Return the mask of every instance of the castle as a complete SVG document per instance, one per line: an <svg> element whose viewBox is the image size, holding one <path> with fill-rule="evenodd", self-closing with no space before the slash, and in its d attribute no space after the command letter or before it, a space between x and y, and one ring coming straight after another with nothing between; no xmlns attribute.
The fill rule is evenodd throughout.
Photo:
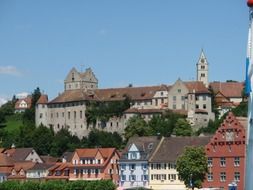
<svg viewBox="0 0 253 190"><path fill-rule="evenodd" d="M36 105L36 126L42 124L53 129L56 132L63 128L67 129L74 135L76 135L80 138L88 135L92 128L95 128L109 132L117 132L123 135L127 120L134 115L139 114L146 120L150 120L155 114L160 114L166 110L176 111L186 115L190 125L199 127L206 126L209 120L214 118L211 105L211 94L208 89L208 63L203 51L202 51L199 59L196 65L197 75L197 81L183 81L179 78L173 85L166 85L135 87L98 89L98 80L92 70L89 68L84 72L79 72L74 68L71 69L64 81L64 92L49 102L46 95L41 95L41 96ZM87 120L85 113L91 102L112 102L125 100L124 99L129 96L132 102L130 108L124 111L122 116L113 116L107 121L96 121L95 125L90 124Z"/></svg>

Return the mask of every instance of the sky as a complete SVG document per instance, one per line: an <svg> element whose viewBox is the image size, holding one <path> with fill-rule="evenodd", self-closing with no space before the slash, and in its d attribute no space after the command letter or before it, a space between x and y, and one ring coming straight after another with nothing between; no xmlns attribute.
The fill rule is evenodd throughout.
<svg viewBox="0 0 253 190"><path fill-rule="evenodd" d="M146 86L164 84L171 85L179 78L186 81L191 80L196 80L196 65L202 49L203 49L209 63L209 81L244 80L246 52L248 29L248 8L245 0L166 0L99 0L39 0L0 0L0 103L16 94L25 92L31 93L37 86L52 99L64 90L64 80L71 68L75 67L78 71L83 71L87 68L91 67L99 82L99 88L105 88L124 87L131 83L135 86Z"/></svg>

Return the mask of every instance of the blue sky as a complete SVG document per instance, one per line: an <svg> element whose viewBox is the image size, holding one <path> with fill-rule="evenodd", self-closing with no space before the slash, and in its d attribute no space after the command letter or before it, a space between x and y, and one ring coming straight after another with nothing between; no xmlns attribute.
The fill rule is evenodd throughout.
<svg viewBox="0 0 253 190"><path fill-rule="evenodd" d="M192 1L166 0L108 0L104 1L90 0L75 1L65 0L45 0L41 1L31 0L0 0L0 98L10 98L14 94L22 92L32 92L37 86L52 98L63 91L63 80L71 68L75 67L79 70L91 67L98 79L100 88L117 87L123 87L131 83L135 86L165 84L173 84L179 77L184 80L192 80L196 78L195 67L202 47L209 62L210 72L209 81L223 81L230 79L244 81L246 48L248 28L248 9L244 0L196 0Z"/></svg>

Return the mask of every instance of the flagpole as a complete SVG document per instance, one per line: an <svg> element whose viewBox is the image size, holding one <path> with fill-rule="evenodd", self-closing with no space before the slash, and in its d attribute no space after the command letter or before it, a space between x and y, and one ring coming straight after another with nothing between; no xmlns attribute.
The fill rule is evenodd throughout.
<svg viewBox="0 0 253 190"><path fill-rule="evenodd" d="M245 185L244 190L253 190L253 171L252 173L253 165L253 119L252 115L253 111L253 101L252 82L252 68L253 48L252 50L253 42L252 44L253 30L253 0L248 0L247 5L248 3L249 11L249 25L248 42L247 49L246 68L246 72L245 89L248 96L248 110L247 125L247 129L246 150L246 156L245 177Z"/></svg>

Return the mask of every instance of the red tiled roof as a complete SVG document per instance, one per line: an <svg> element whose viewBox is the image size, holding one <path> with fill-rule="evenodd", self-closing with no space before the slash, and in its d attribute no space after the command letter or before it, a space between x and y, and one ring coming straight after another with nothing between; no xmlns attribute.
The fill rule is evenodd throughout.
<svg viewBox="0 0 253 190"><path fill-rule="evenodd" d="M0 154L0 167L3 166L14 166L14 160L6 155L7 154L1 153Z"/></svg>
<svg viewBox="0 0 253 190"><path fill-rule="evenodd" d="M10 174L12 170L12 167L8 166L10 167L0 167L0 173L3 174Z"/></svg>
<svg viewBox="0 0 253 190"><path fill-rule="evenodd" d="M210 86L213 90L215 94L219 92L221 92L225 97L230 98L241 98L242 96L242 91L244 87L244 83L242 82L213 82L209 84L211 85Z"/></svg>
<svg viewBox="0 0 253 190"><path fill-rule="evenodd" d="M41 95L39 99L36 104L47 104L48 102L48 96L46 95Z"/></svg>
<svg viewBox="0 0 253 190"><path fill-rule="evenodd" d="M24 161L29 154L33 151L35 150L32 148L10 148L12 149L8 149L4 151L4 153L11 157L16 161Z"/></svg>
<svg viewBox="0 0 253 190"><path fill-rule="evenodd" d="M25 171L32 168L37 163L30 161L25 161L21 162L15 162L14 167L15 171L17 171L17 172L21 170L22 169Z"/></svg>
<svg viewBox="0 0 253 190"><path fill-rule="evenodd" d="M159 91L163 90L167 90L169 87L165 85L161 85L157 86L136 87L117 88L99 89L97 89L93 91L89 90L90 91L79 90L81 89L75 90L69 90L64 92L57 97L48 103L54 103L71 102L83 100L90 100L111 101L115 101L124 100L127 96L136 101L141 100L145 100L152 99L156 92Z"/></svg>
<svg viewBox="0 0 253 190"><path fill-rule="evenodd" d="M207 89L203 83L204 82L198 81L186 81L188 82L183 82L186 86L188 89L190 93L194 93L195 90L195 93L210 93L208 89Z"/></svg>

